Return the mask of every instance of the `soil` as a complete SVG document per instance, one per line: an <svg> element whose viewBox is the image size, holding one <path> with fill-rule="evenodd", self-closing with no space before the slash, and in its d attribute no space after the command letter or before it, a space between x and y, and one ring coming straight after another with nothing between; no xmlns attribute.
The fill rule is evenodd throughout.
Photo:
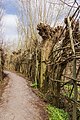
<svg viewBox="0 0 80 120"><path fill-rule="evenodd" d="M19 76L15 73L10 72L6 71L6 74L8 74L9 80L8 85L6 85L6 86L3 93L2 94L0 102L0 120L48 120L48 117L47 112L45 108L45 104L32 90L29 86L25 78Z"/></svg>

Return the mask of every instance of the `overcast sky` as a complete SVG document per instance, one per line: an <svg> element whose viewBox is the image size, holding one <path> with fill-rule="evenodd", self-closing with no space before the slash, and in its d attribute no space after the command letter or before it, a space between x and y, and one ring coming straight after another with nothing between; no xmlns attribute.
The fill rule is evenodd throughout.
<svg viewBox="0 0 80 120"><path fill-rule="evenodd" d="M14 4L16 0L4 0L4 2L3 6L5 10L5 14L3 18L4 25L4 29L5 41L8 42L12 42L14 39L16 41L18 39L17 32L17 28L15 27L17 27L16 23L17 19L17 13L16 15L17 11L17 10Z"/></svg>
<svg viewBox="0 0 80 120"><path fill-rule="evenodd" d="M17 19L17 10L15 6L15 4L17 0L4 0L4 3L5 15L3 18L5 29L4 34L5 32L5 41L10 42L15 41L16 42L18 38L17 32L17 28L15 27L17 27L16 23ZM80 4L80 0L76 0L79 2Z"/></svg>

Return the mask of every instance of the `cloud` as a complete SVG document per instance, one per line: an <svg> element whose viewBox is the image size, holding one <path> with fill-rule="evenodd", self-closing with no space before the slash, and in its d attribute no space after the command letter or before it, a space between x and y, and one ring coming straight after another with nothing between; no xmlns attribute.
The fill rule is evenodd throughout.
<svg viewBox="0 0 80 120"><path fill-rule="evenodd" d="M13 40L18 38L17 30L17 26L16 22L18 18L17 19L17 15L7 14L3 17L4 28L5 28L4 32L6 41L13 41Z"/></svg>

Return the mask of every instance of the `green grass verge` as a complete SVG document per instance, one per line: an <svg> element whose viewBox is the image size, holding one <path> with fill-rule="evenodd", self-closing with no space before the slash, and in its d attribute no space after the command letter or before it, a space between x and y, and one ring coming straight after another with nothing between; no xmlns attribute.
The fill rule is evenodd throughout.
<svg viewBox="0 0 80 120"><path fill-rule="evenodd" d="M48 105L47 108L49 115L49 120L69 120L69 117L67 112L63 112L65 111L61 109L59 109L50 105Z"/></svg>

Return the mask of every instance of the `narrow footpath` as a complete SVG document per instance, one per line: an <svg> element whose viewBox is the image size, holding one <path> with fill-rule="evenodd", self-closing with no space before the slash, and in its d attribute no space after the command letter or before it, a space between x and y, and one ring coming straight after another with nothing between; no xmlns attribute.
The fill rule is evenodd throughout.
<svg viewBox="0 0 80 120"><path fill-rule="evenodd" d="M43 106L44 106L42 101L38 98L28 85L28 84L25 79L15 74L16 73L8 72L6 70L6 72L8 75L10 79L9 78L9 82L5 89L3 94L2 95L0 102L0 120L48 120L46 116L46 113Z"/></svg>

